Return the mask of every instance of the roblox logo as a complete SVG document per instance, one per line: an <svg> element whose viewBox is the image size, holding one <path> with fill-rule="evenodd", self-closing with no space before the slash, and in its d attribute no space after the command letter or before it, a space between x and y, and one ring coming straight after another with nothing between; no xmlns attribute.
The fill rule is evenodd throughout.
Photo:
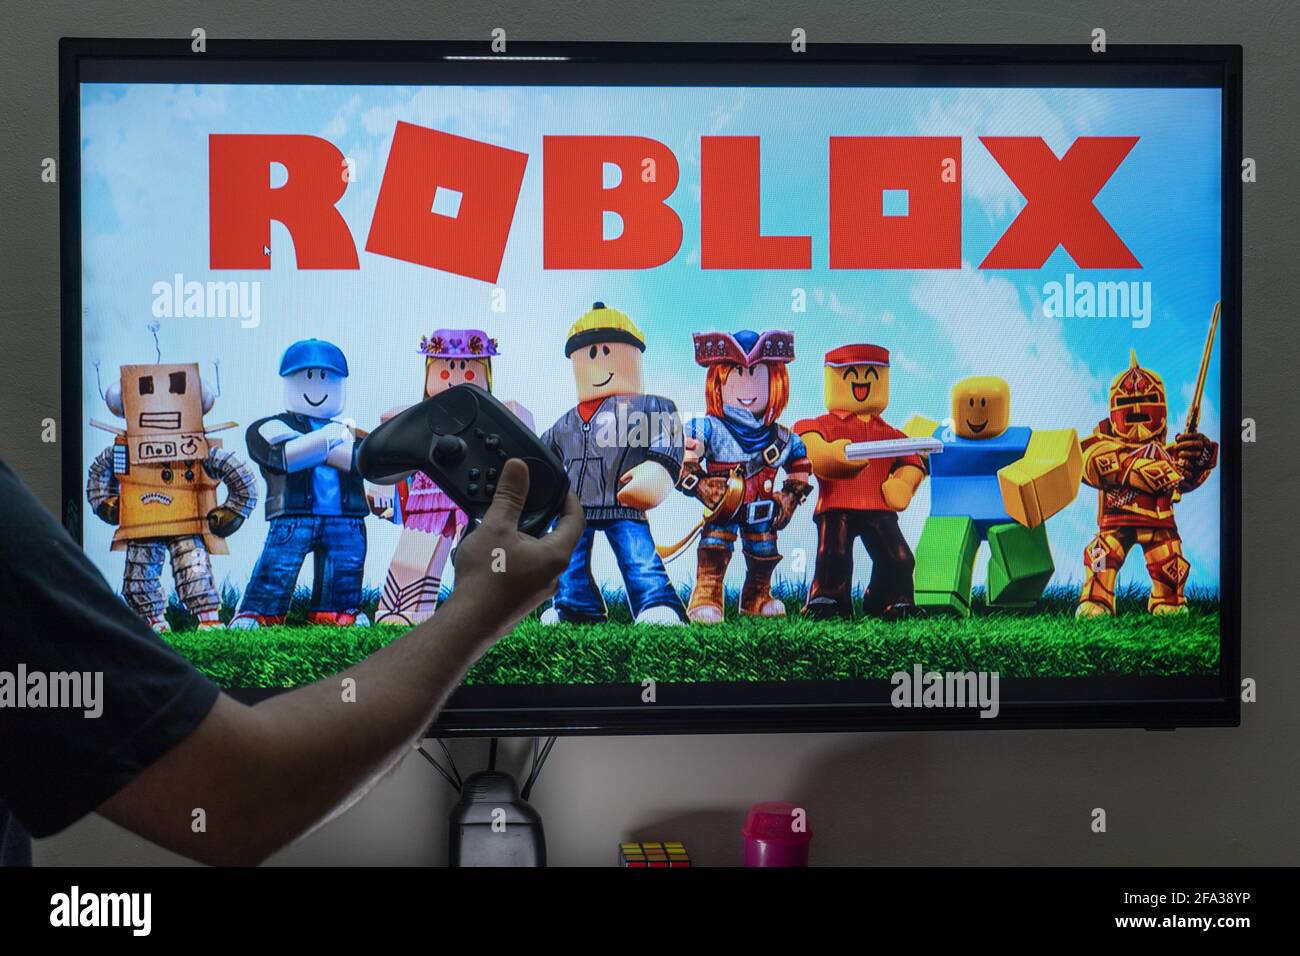
<svg viewBox="0 0 1300 956"><path fill-rule="evenodd" d="M502 265L529 156L523 152L399 121L396 127L364 249L374 254L493 283ZM673 151L655 139L633 136L545 136L542 143L543 263L546 269L599 270L656 268L674 258L682 244L683 223L668 202L678 185L679 167ZM961 137L835 136L829 138L829 267L848 270L956 269L961 267ZM217 269L268 269L271 220L290 230L299 269L358 269L357 244L336 205L348 187L347 162L335 145L312 135L214 134L209 137L210 268ZM1138 269L1141 265L1092 202L1138 141L1136 137L1080 137L1058 158L1040 137L988 137L979 140L1025 198L1025 206L981 262L980 268L1038 269L1059 245L1083 269ZM760 142L757 136L702 136L701 141L700 260L702 269L810 269L813 241L809 235L762 235L760 224ZM883 196L902 191L907 195L906 214L886 214ZM607 211L619 215L623 228L618 237L605 238L603 219ZM460 196L453 214L434 210L443 189ZM282 186L270 186L273 163L288 173ZM604 185L607 164L622 173L616 186Z"/></svg>

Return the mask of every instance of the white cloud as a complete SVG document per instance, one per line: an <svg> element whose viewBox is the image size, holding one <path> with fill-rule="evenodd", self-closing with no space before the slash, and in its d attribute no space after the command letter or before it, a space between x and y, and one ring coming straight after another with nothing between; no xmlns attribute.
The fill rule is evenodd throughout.
<svg viewBox="0 0 1300 956"><path fill-rule="evenodd" d="M963 90L956 95L936 95L928 109L917 117L918 133L931 136L962 136L962 186L965 193L978 201L991 222L1017 213L1025 202L1019 191L978 138L982 136L1040 136L1058 156L1062 155L1078 136L1088 134L1104 116L1106 107L1103 98L1085 91L1066 91L1068 106L1059 111L1051 108L1040 91L1028 89Z"/></svg>
<svg viewBox="0 0 1300 956"><path fill-rule="evenodd" d="M362 111L361 120L364 129L373 135L390 137L397 122L401 121L437 128L445 128L450 123L484 129L502 129L508 126L516 114L517 92L499 88L494 89L422 87L407 95L397 96L388 106L375 106Z"/></svg>
<svg viewBox="0 0 1300 956"><path fill-rule="evenodd" d="M354 95L340 107L336 113L320 132L325 139L335 142L346 134L350 125L350 120L354 117L361 105L361 99L359 95Z"/></svg>
<svg viewBox="0 0 1300 956"><path fill-rule="evenodd" d="M975 269L966 261L960 270L928 272L913 285L910 298L915 307L932 317L954 351L952 371L954 379L966 374L1001 375L1011 386L1014 419L1038 427L1061 427L1059 412L1062 407L1076 407L1081 396L1091 396L1104 414L1104 384L1074 355L1064 339L1061 321L1045 316L1037 304L1027 313L1013 282Z"/></svg>

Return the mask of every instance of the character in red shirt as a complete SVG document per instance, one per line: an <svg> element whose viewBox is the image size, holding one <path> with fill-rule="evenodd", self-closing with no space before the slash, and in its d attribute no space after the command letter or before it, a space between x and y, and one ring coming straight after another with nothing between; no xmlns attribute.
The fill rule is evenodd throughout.
<svg viewBox="0 0 1300 956"><path fill-rule="evenodd" d="M796 422L794 428L804 442L819 485L814 520L818 528L818 550L814 578L803 613L811 618L852 617L853 543L860 537L872 562L871 578L863 600L863 613L892 620L916 614L913 589L914 556L899 527L897 514L907 507L926 473L926 460L915 453L896 457L848 458L846 448L852 443L908 437L879 418L889 400L889 353L883 347L857 343L834 349L825 356L824 383L827 414Z"/></svg>

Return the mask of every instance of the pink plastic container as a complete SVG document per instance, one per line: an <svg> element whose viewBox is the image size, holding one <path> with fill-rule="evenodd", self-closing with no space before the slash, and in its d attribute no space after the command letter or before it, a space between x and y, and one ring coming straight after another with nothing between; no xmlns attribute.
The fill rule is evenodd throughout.
<svg viewBox="0 0 1300 956"><path fill-rule="evenodd" d="M778 801L756 803L751 807L741 833L745 837L744 866L749 867L807 867L812 834L804 810L798 804Z"/></svg>

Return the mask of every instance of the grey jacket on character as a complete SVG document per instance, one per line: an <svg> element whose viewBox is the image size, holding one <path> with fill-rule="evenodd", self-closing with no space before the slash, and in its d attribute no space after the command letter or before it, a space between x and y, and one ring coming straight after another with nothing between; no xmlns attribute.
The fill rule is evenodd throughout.
<svg viewBox="0 0 1300 956"><path fill-rule="evenodd" d="M565 414L540 437L563 462L573 489L578 496L587 520L647 519L644 511L622 505L617 500L620 475L646 461L654 461L663 466L676 482L683 460L683 429L674 402L660 396L635 394L614 396L603 401L589 422L585 422L576 407Z"/></svg>

